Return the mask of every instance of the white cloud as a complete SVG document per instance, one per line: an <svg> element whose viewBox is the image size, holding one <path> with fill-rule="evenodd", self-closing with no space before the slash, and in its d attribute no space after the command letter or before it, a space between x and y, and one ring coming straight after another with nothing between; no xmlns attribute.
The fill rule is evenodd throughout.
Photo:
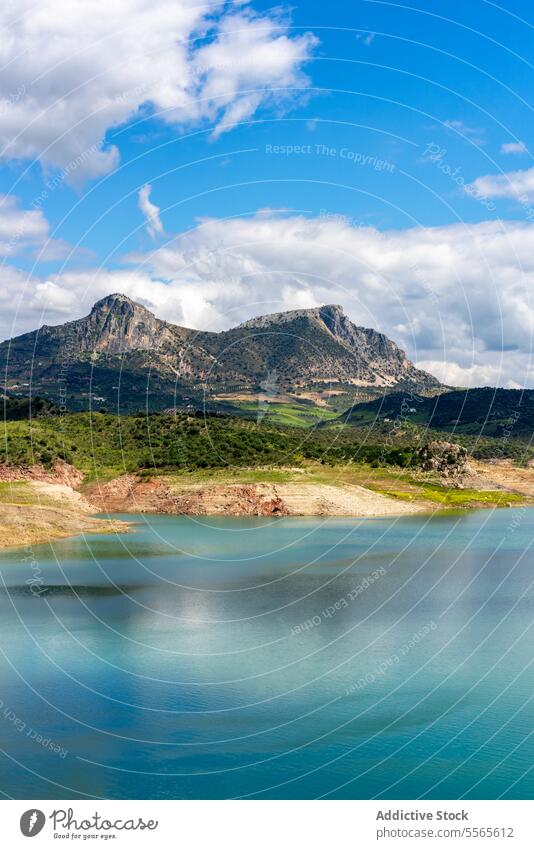
<svg viewBox="0 0 534 849"><path fill-rule="evenodd" d="M530 199L534 198L534 167L526 170L520 170L509 172L499 175L486 175L478 178L471 184L471 188L480 196L487 198L496 197L504 197L517 198L521 200Z"/></svg>
<svg viewBox="0 0 534 849"><path fill-rule="evenodd" d="M485 142L485 130L482 128L471 127L461 120L454 119L450 119L443 122L446 128L454 131L461 135L466 137L472 141L475 145L483 145Z"/></svg>
<svg viewBox="0 0 534 849"><path fill-rule="evenodd" d="M48 237L49 225L41 210L25 210L20 208L18 200L14 195L0 195L0 256L7 257L17 254L28 247L40 244Z"/></svg>
<svg viewBox="0 0 534 849"><path fill-rule="evenodd" d="M207 5L191 0L113 0L77 0L76 4L66 0L18 0L16 14L10 4L0 5L0 60L3 69L0 84L0 156L6 159L38 159L44 164L68 170L69 181L106 174L119 163L118 148L106 142L106 132L152 110L161 114L161 119L179 127L212 123L216 135L251 117L261 105L290 103L295 97L294 88L305 88L309 82L301 70L317 40L309 33L290 36L287 22L274 12L259 13L229 0L219 0Z"/></svg>
<svg viewBox="0 0 534 849"><path fill-rule="evenodd" d="M17 332L30 329L43 309L46 323L57 323L88 312L96 298L119 290L141 301L162 318L201 329L222 330L261 313L340 302L355 323L381 330L407 350L410 357L452 384L488 383L534 385L529 369L534 321L534 227L521 222L498 222L381 232L373 228L351 227L347 220L271 215L264 210L260 216L239 220L205 219L195 230L177 236L173 243L128 258L129 266L120 271L70 272L44 282L31 280L21 296ZM20 288L15 288L1 316L3 335L8 335ZM4 290L18 284L1 281Z"/></svg>
<svg viewBox="0 0 534 849"><path fill-rule="evenodd" d="M364 33L360 33L356 35L357 40L361 41L366 47L370 46L376 37L376 33L372 32L368 32Z"/></svg>
<svg viewBox="0 0 534 849"><path fill-rule="evenodd" d="M51 239L49 224L41 209L21 209L18 198L13 195L0 194L0 257L6 259L30 250L35 256L44 261L65 257L72 249L69 243L61 239Z"/></svg>
<svg viewBox="0 0 534 849"><path fill-rule="evenodd" d="M523 154L528 152L525 142L519 141L517 142L503 143L500 149L502 153L507 154Z"/></svg>
<svg viewBox="0 0 534 849"><path fill-rule="evenodd" d="M150 196L152 189L151 184L146 184L139 190L138 197L138 205L140 210L147 220L147 232L153 239L157 234L161 235L164 231L160 216L160 208L150 200Z"/></svg>
<svg viewBox="0 0 534 849"><path fill-rule="evenodd" d="M437 360L423 360L416 363L417 367L427 371L434 375L446 385L460 388L502 385L506 388L524 388L524 384L517 383L513 378L507 377L503 364L488 362L466 366L462 366L457 363ZM524 361L523 366L525 372L528 368L528 361Z"/></svg>

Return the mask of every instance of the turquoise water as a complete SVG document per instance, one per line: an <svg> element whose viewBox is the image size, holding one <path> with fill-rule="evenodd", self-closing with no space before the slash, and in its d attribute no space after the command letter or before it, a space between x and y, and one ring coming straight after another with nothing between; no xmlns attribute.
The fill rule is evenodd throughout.
<svg viewBox="0 0 534 849"><path fill-rule="evenodd" d="M250 520L139 516L134 534L68 540L0 556L0 791L14 798L242 798L531 798L534 794L533 534L534 510L516 509L456 515L379 520L300 519Z"/></svg>

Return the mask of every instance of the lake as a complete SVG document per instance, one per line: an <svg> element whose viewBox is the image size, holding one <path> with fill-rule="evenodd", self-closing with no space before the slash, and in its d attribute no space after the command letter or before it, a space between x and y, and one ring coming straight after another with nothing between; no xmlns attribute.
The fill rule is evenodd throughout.
<svg viewBox="0 0 534 849"><path fill-rule="evenodd" d="M530 798L534 797L533 508L387 519L234 519L128 515L136 524L134 533L71 539L0 554L0 790L13 798L474 798Z"/></svg>

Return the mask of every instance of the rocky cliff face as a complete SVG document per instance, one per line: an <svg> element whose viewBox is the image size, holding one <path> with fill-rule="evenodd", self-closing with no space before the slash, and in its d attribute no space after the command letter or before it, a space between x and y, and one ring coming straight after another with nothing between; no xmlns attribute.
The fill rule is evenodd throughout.
<svg viewBox="0 0 534 849"><path fill-rule="evenodd" d="M96 302L88 316L59 326L43 326L37 333L40 346L57 343L67 348L70 357L83 354L121 354L141 350L149 350L162 347L168 344L178 344L184 341L187 330L156 318L154 314L142 305L121 294L112 294ZM33 337L34 333L25 335Z"/></svg>
<svg viewBox="0 0 534 849"><path fill-rule="evenodd" d="M345 314L341 306L333 304L311 309L298 310L258 317L244 323L228 334L242 333L257 334L257 346L261 345L260 338L265 336L271 345L275 345L286 350L285 360L295 377L302 377L306 371L312 379L336 380L336 378L358 384L372 386L394 386L398 383L410 383L422 390L439 385L438 381L427 373L415 368L406 355L392 340L376 330L355 325ZM276 333L279 337L278 343L274 337Z"/></svg>
<svg viewBox="0 0 534 849"><path fill-rule="evenodd" d="M159 348L167 342L173 342L176 335L173 328L157 318L145 307L120 294L115 294L106 297L95 303L89 316L76 322L72 322L70 326L77 340L79 351L92 352L121 353L143 349Z"/></svg>
<svg viewBox="0 0 534 849"><path fill-rule="evenodd" d="M253 390L270 375L286 386L305 387L312 384L332 382L381 388L408 384L418 391L440 386L431 375L417 369L395 343L379 332L354 325L338 305L261 316L222 333L199 332L163 321L142 305L121 294L112 294L98 301L87 317L58 326L46 326L0 345L0 374L7 376L6 387L14 391L31 386L31 393L55 397L69 395L76 398L99 394L105 398L109 389L121 385L122 391L143 403L149 381L152 394L161 396L162 407L170 405L177 391L181 398L234 385Z"/></svg>

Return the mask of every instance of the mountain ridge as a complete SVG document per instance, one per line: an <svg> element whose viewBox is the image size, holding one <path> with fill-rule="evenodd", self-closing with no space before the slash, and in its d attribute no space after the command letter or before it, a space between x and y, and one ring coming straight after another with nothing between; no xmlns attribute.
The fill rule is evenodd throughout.
<svg viewBox="0 0 534 849"><path fill-rule="evenodd" d="M363 387L376 391L408 386L422 393L443 388L437 379L414 366L400 347L380 331L355 325L337 304L259 316L227 330L218 332L195 330L157 318L150 309L121 293L113 293L98 300L86 316L58 325L46 325L0 344L0 367L6 390L17 391L31 386L32 391L52 398L67 394L78 400L95 395L108 402L111 388L121 387L131 397L133 407L141 401L149 385L153 403L167 403L175 395L177 402L206 399L206 395L236 389L253 392L267 379L277 381L279 389L294 391L335 384L349 388Z"/></svg>

